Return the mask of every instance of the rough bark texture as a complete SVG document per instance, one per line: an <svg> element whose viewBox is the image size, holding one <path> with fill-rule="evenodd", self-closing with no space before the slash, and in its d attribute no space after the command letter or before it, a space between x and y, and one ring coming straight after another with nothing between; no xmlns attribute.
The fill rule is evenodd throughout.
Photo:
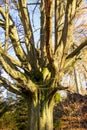
<svg viewBox="0 0 87 130"><path fill-rule="evenodd" d="M37 96L36 100L35 100L31 98L30 98L27 100L28 104L28 113L29 111L28 119L29 117L28 122L28 130L53 130L53 107L54 105L51 101L51 104L48 104L48 102L46 103L42 103L41 98L40 100L39 96Z"/></svg>
<svg viewBox="0 0 87 130"><path fill-rule="evenodd" d="M35 103L31 100L29 100L28 103L28 113L29 111L28 120L28 126L27 130L38 130L39 126L39 108L38 104L33 104Z"/></svg>
<svg viewBox="0 0 87 130"><path fill-rule="evenodd" d="M39 130L53 130L53 106L48 107L47 105L43 108L45 109L41 108L43 109L41 113L40 114L40 126Z"/></svg>

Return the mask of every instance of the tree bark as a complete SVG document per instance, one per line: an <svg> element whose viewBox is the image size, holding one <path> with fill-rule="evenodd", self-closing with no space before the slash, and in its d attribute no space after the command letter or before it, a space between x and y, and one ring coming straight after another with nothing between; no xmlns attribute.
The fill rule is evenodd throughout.
<svg viewBox="0 0 87 130"><path fill-rule="evenodd" d="M52 106L48 106L48 104L45 104L47 105L43 108L45 109L41 108L43 109L41 113L40 114L40 118L39 116L40 122L39 130L53 130L53 104Z"/></svg>
<svg viewBox="0 0 87 130"><path fill-rule="evenodd" d="M53 105L51 102L51 105L48 105L48 101L47 103L44 104L46 105L42 105L38 99L38 98L37 96L36 103L34 100L30 99L28 101L28 126L27 130L53 130Z"/></svg>
<svg viewBox="0 0 87 130"><path fill-rule="evenodd" d="M38 130L38 125L39 123L38 120L39 122L38 117L39 108L38 105L38 97L37 100L33 100L35 99L31 96L29 96L28 98L27 96L28 110L28 125L27 130Z"/></svg>

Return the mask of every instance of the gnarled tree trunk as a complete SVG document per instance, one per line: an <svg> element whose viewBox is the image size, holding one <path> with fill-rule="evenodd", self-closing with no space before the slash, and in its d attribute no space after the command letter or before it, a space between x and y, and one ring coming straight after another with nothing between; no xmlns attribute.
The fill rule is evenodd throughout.
<svg viewBox="0 0 87 130"><path fill-rule="evenodd" d="M41 109L43 109L41 113L40 114L40 121L39 130L53 130L53 105L51 106L52 105L48 106L48 104L46 104L44 108Z"/></svg>
<svg viewBox="0 0 87 130"><path fill-rule="evenodd" d="M53 130L53 109L54 103L53 105L52 101L50 105L48 102L45 102L43 105L42 103L38 97L37 95L37 99L36 97L35 101L32 97L30 100L30 97L28 101L27 99L28 105L28 114L29 112L28 117L28 126L27 130Z"/></svg>

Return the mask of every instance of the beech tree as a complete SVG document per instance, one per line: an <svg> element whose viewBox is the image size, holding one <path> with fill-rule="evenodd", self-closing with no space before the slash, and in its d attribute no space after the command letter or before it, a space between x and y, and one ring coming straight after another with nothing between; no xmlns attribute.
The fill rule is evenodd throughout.
<svg viewBox="0 0 87 130"><path fill-rule="evenodd" d="M73 33L74 27L76 14L80 6L83 1L81 0L66 0L62 1L56 0L40 0L36 1L36 5L40 4L40 37L39 44L40 45L36 46L34 36L32 21L30 17L29 8L30 7L26 0L12 0L12 5L16 10L20 20L19 19L20 24L23 29L23 33L24 37L22 42L20 35L19 36L20 31L17 27L17 25L10 13L9 5L7 0L6 0L5 7L0 6L0 27L4 30L5 36L5 40L4 45L1 41L0 46L0 64L6 73L11 77L12 81L5 77L1 75L0 78L0 83L7 89L12 92L23 96L26 100L28 104L28 112L29 116L28 125L28 130L53 130L53 108L55 104L55 98L58 90L63 90L68 88L63 86L62 87L61 83L63 76L71 70L77 62L83 58L86 53L86 49L84 49L87 44L87 37L83 38L76 47L72 50L73 44L74 46ZM14 53L9 52L9 46L11 46L16 56L12 55ZM31 3L34 5L35 3Z"/></svg>

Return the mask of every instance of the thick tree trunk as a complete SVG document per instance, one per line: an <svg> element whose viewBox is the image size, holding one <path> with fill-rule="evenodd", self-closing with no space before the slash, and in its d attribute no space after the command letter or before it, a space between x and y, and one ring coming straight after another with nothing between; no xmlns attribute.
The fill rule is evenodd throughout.
<svg viewBox="0 0 87 130"><path fill-rule="evenodd" d="M47 102L42 108L42 106L39 102L38 104L38 98L36 103L34 100L29 100L28 105L29 110L27 111L29 111L28 120L28 126L27 130L53 130L53 105L52 104L50 105L49 106Z"/></svg>
<svg viewBox="0 0 87 130"><path fill-rule="evenodd" d="M43 109L41 113L40 114L40 118L39 116L40 122L39 130L53 130L53 105L48 107L48 104L45 104L47 105L43 108L45 109L41 108Z"/></svg>
<svg viewBox="0 0 87 130"><path fill-rule="evenodd" d="M39 111L38 99L36 100L35 100L31 97L30 96L27 100L28 104L28 126L27 130L38 130L39 121L38 117Z"/></svg>

